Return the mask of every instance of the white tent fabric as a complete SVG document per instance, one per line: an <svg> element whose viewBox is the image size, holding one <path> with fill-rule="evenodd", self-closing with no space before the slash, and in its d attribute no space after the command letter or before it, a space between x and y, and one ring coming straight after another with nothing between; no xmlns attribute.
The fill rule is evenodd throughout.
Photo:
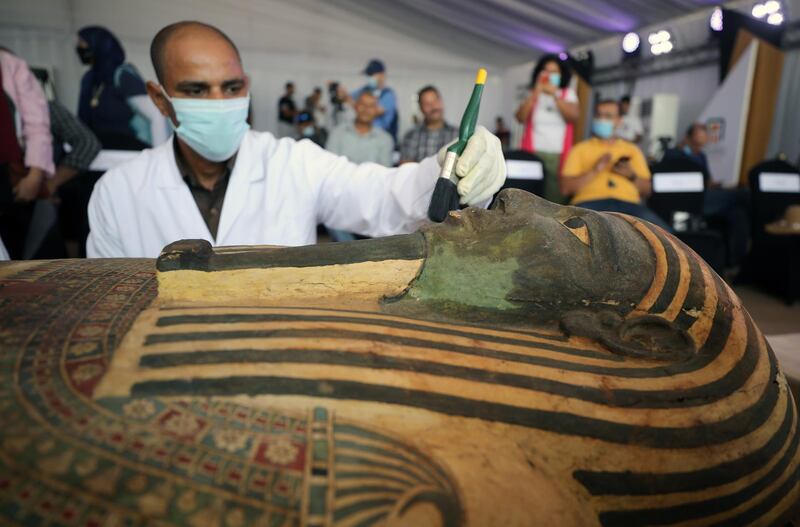
<svg viewBox="0 0 800 527"><path fill-rule="evenodd" d="M776 105L774 121L771 138L767 154L770 158L784 153L790 163L800 163L800 121L798 117L798 101L800 97L800 51L796 50L785 54L783 67L781 88Z"/></svg>
<svg viewBox="0 0 800 527"><path fill-rule="evenodd" d="M542 52L593 49L597 67L616 64L621 58L620 44L623 33L636 29L645 39L649 30L668 27L679 50L708 42L708 16L718 1L710 0L355 0L148 0L5 0L0 3L0 45L7 46L34 65L53 67L59 99L72 109L76 106L80 76L84 71L74 52L76 30L88 24L107 26L121 39L129 60L148 78L153 78L148 52L150 40L157 30L171 22L193 17L218 26L231 36L241 49L246 69L253 79L253 104L255 129L275 130L277 101L287 80L296 81L298 101L324 82L334 79L354 88L365 80L359 73L369 58L378 57L386 61L390 85L398 92L401 131L410 127L416 108L415 91L432 82L444 95L447 120L457 122L470 92L476 68L488 67L490 75L481 111L481 123L490 128L498 114L511 124L514 108L528 81L533 62ZM683 102L680 119L681 127L694 119L715 88L714 65L640 79L636 87L600 86L601 92L612 96L627 90L643 97L660 92L678 90ZM731 0L723 5L748 12L755 0ZM789 17L800 11L800 0L783 0L784 10Z"/></svg>
<svg viewBox="0 0 800 527"><path fill-rule="evenodd" d="M456 122L468 99L477 67L488 66L490 73L481 114L481 123L489 127L501 107L502 69L466 52L438 46L327 2L308 0L285 2L274 0L230 0L223 2L204 0L138 0L134 2L91 0L7 0L0 3L0 42L33 65L53 67L58 98L74 110L77 104L80 77L84 71L75 54L76 32L83 26L96 24L108 27L121 40L129 60L149 79L154 78L149 58L149 42L158 29L172 22L195 18L216 25L230 35L240 48L246 70L252 79L254 123L256 129L275 130L277 103L287 79L296 82L298 104L316 86L324 86L328 80L337 80L354 89L366 81L361 72L369 59L379 57L387 64L389 83L397 91L402 129L410 127L412 114L416 111L416 90L427 84L434 83L444 95L447 119ZM505 48L487 53L487 57L502 56Z"/></svg>

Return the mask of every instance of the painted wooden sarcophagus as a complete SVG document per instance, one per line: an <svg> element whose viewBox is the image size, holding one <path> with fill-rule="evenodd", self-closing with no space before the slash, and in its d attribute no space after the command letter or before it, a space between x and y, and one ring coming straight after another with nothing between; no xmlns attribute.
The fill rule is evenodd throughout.
<svg viewBox="0 0 800 527"><path fill-rule="evenodd" d="M797 418L794 402L770 348L733 292L690 250L668 234L634 218L558 206L518 191L505 191L491 210L467 209L409 236L298 248L212 248L204 241L181 241L166 248L159 259L17 262L0 265L0 524L71 526L186 525L198 526L547 525L782 525L792 520L800 494Z"/></svg>

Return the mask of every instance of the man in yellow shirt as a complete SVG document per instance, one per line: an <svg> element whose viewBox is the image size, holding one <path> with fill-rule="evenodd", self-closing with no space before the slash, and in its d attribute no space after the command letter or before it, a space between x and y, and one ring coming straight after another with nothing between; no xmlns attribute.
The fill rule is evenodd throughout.
<svg viewBox="0 0 800 527"><path fill-rule="evenodd" d="M577 144L572 148L564 164L559 181L561 193L566 196L572 196L570 204L599 211L620 212L641 218L669 230L668 225L656 214L644 205L642 199L651 194L651 175L643 154L635 144L615 137L614 133L620 122L619 104L613 100L603 100L596 105L592 127L593 137Z"/></svg>

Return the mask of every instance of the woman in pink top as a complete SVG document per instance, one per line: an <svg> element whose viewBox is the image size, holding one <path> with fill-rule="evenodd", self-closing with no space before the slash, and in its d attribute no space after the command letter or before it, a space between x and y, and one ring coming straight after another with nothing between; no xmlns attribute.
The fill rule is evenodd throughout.
<svg viewBox="0 0 800 527"><path fill-rule="evenodd" d="M37 198L46 196L47 188L43 183L45 178L54 176L54 168L49 111L46 99L38 82L24 61L4 49L0 49L0 82L4 90L0 95L0 235L6 243L8 251L13 258L25 257L26 240L35 209L33 203Z"/></svg>
<svg viewBox="0 0 800 527"><path fill-rule="evenodd" d="M45 177L53 177L54 167L49 112L46 98L38 82L25 61L15 56L6 50L0 49L0 72L5 98L0 103L8 106L16 134L17 143L23 153L24 176L14 185L14 194L17 201L28 202L33 200L37 197ZM15 150L11 142L14 138L4 134L0 147L0 163L16 164ZM9 113L2 112L6 117Z"/></svg>
<svg viewBox="0 0 800 527"><path fill-rule="evenodd" d="M520 149L534 153L541 159L545 167L544 197L552 202L564 203L564 197L559 193L558 174L573 142L573 124L577 121L579 113L578 98L570 83L571 70L557 55L545 55L539 61L534 69L529 87L529 92L518 108L515 117L524 127Z"/></svg>

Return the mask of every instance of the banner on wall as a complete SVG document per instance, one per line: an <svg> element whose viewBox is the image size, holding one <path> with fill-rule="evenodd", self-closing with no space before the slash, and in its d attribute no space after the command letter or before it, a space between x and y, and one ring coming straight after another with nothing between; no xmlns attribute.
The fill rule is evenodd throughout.
<svg viewBox="0 0 800 527"><path fill-rule="evenodd" d="M738 185L748 116L750 105L750 99L756 60L758 42L753 40L713 96L697 121L707 124L709 135L709 140L705 150L712 179L726 187L734 187Z"/></svg>

